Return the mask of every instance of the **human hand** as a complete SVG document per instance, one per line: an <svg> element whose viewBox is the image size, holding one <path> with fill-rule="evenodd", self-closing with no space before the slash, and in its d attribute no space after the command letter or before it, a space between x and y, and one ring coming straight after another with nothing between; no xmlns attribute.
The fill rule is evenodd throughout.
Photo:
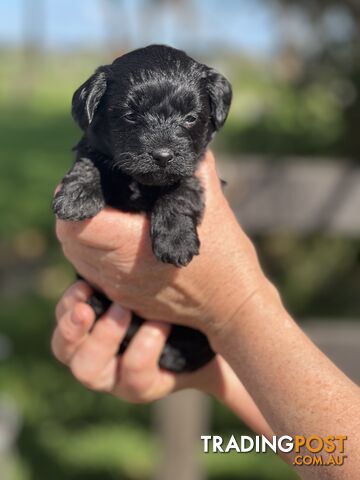
<svg viewBox="0 0 360 480"><path fill-rule="evenodd" d="M215 395L221 383L218 378L220 371L216 361L195 373L178 375L159 368L158 361L170 329L170 325L163 322L147 321L141 326L122 356L118 356L118 348L125 335L131 319L131 312L115 303L96 323L93 309L86 303L92 292L91 286L80 280L70 287L60 300L56 308L57 325L52 338L52 350L57 359L69 367L76 378L90 389L105 391L132 402L145 402L154 400L179 389L194 387Z"/></svg>
<svg viewBox="0 0 360 480"><path fill-rule="evenodd" d="M208 335L211 341L213 335L222 328L255 292L267 285L267 281L262 272L253 246L238 224L222 192L213 156L209 151L199 168L198 175L205 189L206 203L203 221L198 230L201 242L200 254L185 268L179 269L171 265L159 262L152 253L149 232L149 221L144 215L124 213L107 207L92 219L80 222L57 221L57 234L66 256L80 274L114 301L134 311L140 316L153 321L166 321L172 323L179 323L198 328Z"/></svg>
<svg viewBox="0 0 360 480"><path fill-rule="evenodd" d="M158 364L159 358L171 326L163 322L146 321L141 327L122 356L117 355L118 349L128 327L131 315L129 311L115 304L95 323L95 316L93 310L86 302L93 290L84 281L78 281L66 291L56 307L57 324L52 337L52 350L58 360L69 367L74 377L89 389L111 393L121 399L135 403L151 402L178 390L188 388L194 388L211 395L227 405L254 430L269 435L269 427L249 395L235 374L222 357L218 355L204 367L192 373L175 374L159 368Z"/></svg>

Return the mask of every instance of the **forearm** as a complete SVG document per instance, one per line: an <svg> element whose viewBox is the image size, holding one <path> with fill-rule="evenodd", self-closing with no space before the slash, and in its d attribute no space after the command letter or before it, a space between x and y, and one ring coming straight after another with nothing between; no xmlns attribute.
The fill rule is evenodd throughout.
<svg viewBox="0 0 360 480"><path fill-rule="evenodd" d="M258 435L263 435L269 438L274 434L268 423L250 395L234 372L225 361L219 366L222 370L221 378L225 378L227 380L222 384L217 386L214 396L238 417L252 430Z"/></svg>
<svg viewBox="0 0 360 480"><path fill-rule="evenodd" d="M285 310L273 287L266 284L245 303L222 329L213 340L213 345L226 359L244 384L276 434L299 435L347 435L346 452L349 458L344 468L331 470L333 477L325 478L344 478L348 467L353 474L355 466L360 469L360 457L358 451L359 440L360 398L359 390L304 334ZM318 470L319 479L323 470Z"/></svg>
<svg viewBox="0 0 360 480"><path fill-rule="evenodd" d="M222 194L213 158L209 152L197 172L205 191L205 210L203 219L198 231L201 242L200 255L195 257L186 268L177 269L156 260L151 250L148 221L142 216L105 209L90 221L77 223L57 222L57 233L66 255L83 277L106 293L109 298L148 319L181 324L202 330L209 338L214 349L226 359L276 434L301 435L347 435L346 452L349 458L347 465L355 465L349 474L342 468L331 469L332 476L338 472L342 479L353 478L360 468L357 450L360 440L357 436L360 401L358 388L323 355L302 332L284 309L276 291L266 280L260 266L252 243L242 231ZM215 395L242 418L253 408L248 401L242 406L243 392L232 383L231 387ZM252 428L260 434L268 428L257 419ZM212 376L209 383L217 381Z"/></svg>

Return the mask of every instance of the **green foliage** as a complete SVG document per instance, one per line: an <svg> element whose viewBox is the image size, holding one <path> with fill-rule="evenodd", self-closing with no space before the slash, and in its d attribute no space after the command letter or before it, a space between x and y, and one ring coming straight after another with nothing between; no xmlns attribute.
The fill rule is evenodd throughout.
<svg viewBox="0 0 360 480"><path fill-rule="evenodd" d="M1 173L0 178L0 263L3 279L2 285L0 331L12 344L12 354L0 364L0 397L5 394L11 397L21 412L23 423L18 439L16 455L8 461L15 480L40 480L50 478L56 480L109 480L115 477L126 480L149 479L158 455L158 446L151 432L150 407L130 405L107 396L90 392L78 385L68 372L52 358L49 345L54 322L54 306L57 298L73 278L73 272L63 259L53 232L54 220L50 210L51 197L55 187L72 162L71 148L80 135L68 112L72 92L99 62L89 57L84 64L70 57L66 60L69 69L59 70L59 64L65 59L50 60L34 72L19 77L20 66L3 58L5 76L0 78L1 101L0 134ZM235 99L233 111L218 147L231 152L254 151L273 153L295 152L310 153L328 151L341 135L342 122L329 94L319 86L299 90L269 78L262 73L246 69L235 83ZM283 236L257 240L264 265L282 290L286 301L295 313L328 315L338 313L359 314L359 243L319 238L301 240ZM210 455L202 456L213 480L292 478L289 468L273 455ZM218 434L244 432L238 420L223 408L215 406L213 431ZM340 281L343 289L336 289Z"/></svg>
<svg viewBox="0 0 360 480"><path fill-rule="evenodd" d="M301 238L283 234L257 239L257 245L263 265L268 274L280 290L289 309L294 312L297 318L309 317L318 318L324 317L336 320L347 317L353 319L360 316L360 243L358 239L349 240L319 236L309 236Z"/></svg>
<svg viewBox="0 0 360 480"><path fill-rule="evenodd" d="M293 84L280 79L272 72L269 66L264 72L264 67L249 65L245 63L233 68L230 76L234 91L233 101L229 116L224 129L217 140L217 144L222 151L228 151L232 153L259 153L274 156L279 156L291 154L304 155L333 155L341 153L339 143L344 133L344 125L343 112L334 94L331 84L315 82L300 84Z"/></svg>
<svg viewBox="0 0 360 480"><path fill-rule="evenodd" d="M10 238L15 234L29 228L38 229L49 234L53 221L50 211L50 202L54 189L71 162L70 148L75 143L76 133L68 114L60 112L46 113L35 113L30 109L22 110L3 107L0 119L1 143L1 154L3 159L0 189L0 207L2 214L2 221L0 233L3 238ZM9 198L12 198L12 204L9 209ZM13 191L21 193L13 196Z"/></svg>

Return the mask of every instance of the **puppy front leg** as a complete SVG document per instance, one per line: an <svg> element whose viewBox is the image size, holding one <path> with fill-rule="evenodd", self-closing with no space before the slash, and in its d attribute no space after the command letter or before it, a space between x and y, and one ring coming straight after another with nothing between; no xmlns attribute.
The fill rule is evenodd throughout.
<svg viewBox="0 0 360 480"><path fill-rule="evenodd" d="M197 178L193 177L189 177L181 181L177 186L161 195L157 200L151 213L151 235L153 251L156 257L163 262L173 264L178 267L182 266L186 266L199 251L200 243L197 232L197 226L200 222L204 208L203 197L203 190Z"/></svg>
<svg viewBox="0 0 360 480"><path fill-rule="evenodd" d="M91 160L87 158L78 158L73 167L63 179L60 190L55 195L52 206L54 212L59 219L68 220L78 221L93 217L105 206L101 185L100 173Z"/></svg>

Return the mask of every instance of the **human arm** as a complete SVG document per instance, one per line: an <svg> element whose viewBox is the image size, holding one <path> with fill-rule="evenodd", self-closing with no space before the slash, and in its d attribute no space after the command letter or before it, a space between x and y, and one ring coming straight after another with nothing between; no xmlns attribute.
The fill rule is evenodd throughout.
<svg viewBox="0 0 360 480"><path fill-rule="evenodd" d="M359 469L359 431L360 397L359 390L305 335L286 311L276 290L263 273L253 246L236 221L221 191L212 158L209 153L200 170L200 177L206 192L206 210L199 233L202 244L199 257L194 258L188 267L179 269L157 262L152 255L149 240L147 220L138 215L133 216L106 209L90 221L74 224L58 223L58 234L65 253L81 274L93 284L104 290L110 298L151 320L185 324L202 330L207 334L214 349L222 355L240 379L277 435L344 434L348 436L346 448L349 459L342 468L323 470L308 468L304 474L314 478L352 478Z"/></svg>
<svg viewBox="0 0 360 480"><path fill-rule="evenodd" d="M88 388L113 394L121 399L136 403L150 402L181 389L195 388L215 397L237 415L254 431L261 435L272 436L272 431L246 390L224 359L218 356L203 368L193 373L177 375L159 368L158 361L170 327L165 323L146 321L121 357L116 354L130 321L130 312L116 304L95 323L95 314L86 302L91 294L91 288L84 281L79 281L70 287L64 294L57 305L56 314L57 323L52 337L52 350L57 359L69 367L75 377Z"/></svg>

